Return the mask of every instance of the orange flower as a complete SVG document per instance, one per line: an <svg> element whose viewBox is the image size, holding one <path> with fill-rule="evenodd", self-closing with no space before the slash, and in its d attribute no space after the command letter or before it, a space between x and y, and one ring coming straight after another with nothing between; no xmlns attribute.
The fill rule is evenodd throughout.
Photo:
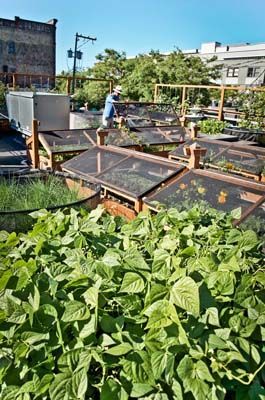
<svg viewBox="0 0 265 400"><path fill-rule="evenodd" d="M220 193L221 196L227 197L228 196L228 192L224 190L221 190Z"/></svg>
<svg viewBox="0 0 265 400"><path fill-rule="evenodd" d="M183 183L182 182L179 186L181 190L182 190L186 189L188 185Z"/></svg>
<svg viewBox="0 0 265 400"><path fill-rule="evenodd" d="M226 196L220 195L218 197L218 203L220 204L224 204L226 201Z"/></svg>

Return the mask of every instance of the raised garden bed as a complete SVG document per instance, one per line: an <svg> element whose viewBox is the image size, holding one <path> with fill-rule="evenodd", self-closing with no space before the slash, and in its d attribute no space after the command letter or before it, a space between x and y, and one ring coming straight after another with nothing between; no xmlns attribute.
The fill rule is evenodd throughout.
<svg viewBox="0 0 265 400"><path fill-rule="evenodd" d="M214 172L209 170L191 170L175 178L168 184L145 197L143 201L145 205L153 210L157 210L163 205L169 208L174 207L180 211L189 210L192 206L199 205L204 209L210 207L220 211L230 212L235 209L240 209L240 216L235 216L236 220L242 218L260 207L262 202L265 201L265 186L246 179L229 176L228 174ZM260 208L260 212L265 224L265 208Z"/></svg>
<svg viewBox="0 0 265 400"><path fill-rule="evenodd" d="M42 159L43 165L52 169L58 168L58 163L62 162L67 159L67 155L75 155L80 153L91 148L95 145L94 139L96 139L96 129L76 129L72 130L62 130L39 132L38 137L39 137L39 141L43 148L46 154L42 154Z"/></svg>
<svg viewBox="0 0 265 400"><path fill-rule="evenodd" d="M84 176L89 179L93 179L101 184L105 194L111 193L119 198L123 198L125 202L130 202L136 211L141 211L141 198L153 189L177 174L185 168L181 165L152 155L126 149L119 149L113 146L96 147L62 164L63 170Z"/></svg>
<svg viewBox="0 0 265 400"><path fill-rule="evenodd" d="M230 143L219 141L198 138L196 141L200 146L207 149L207 153L202 159L201 164L205 167L211 167L223 170L234 174L238 174L258 180L262 179L260 178L265 165L265 149L259 147L239 145L236 143ZM191 145L195 141L190 140L169 153L169 159L188 161L189 157L185 155L185 147Z"/></svg>
<svg viewBox="0 0 265 400"><path fill-rule="evenodd" d="M238 139L242 140L246 140L260 143L265 144L265 132L263 131L256 130L238 127L232 126L224 128L224 132L225 134L234 136L238 137Z"/></svg>

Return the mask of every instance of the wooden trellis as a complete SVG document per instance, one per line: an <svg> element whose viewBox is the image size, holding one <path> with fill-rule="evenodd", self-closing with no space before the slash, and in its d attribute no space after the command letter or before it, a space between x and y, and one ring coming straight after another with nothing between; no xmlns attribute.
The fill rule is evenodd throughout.
<svg viewBox="0 0 265 400"><path fill-rule="evenodd" d="M174 84L156 84L154 92L154 102L157 103L159 98L159 92L161 88L179 88L182 90L181 103L181 115L183 115L185 111L185 102L187 98L187 93L189 89L215 89L220 91L220 100L218 109L218 113L217 117L219 121L223 119L223 113L225 94L225 90L233 90L238 91L247 90L254 91L265 92L265 87L256 87L234 86L228 86L206 85L198 85L184 84L180 85ZM232 111L230 112L234 114L236 112ZM226 113L230 113L227 110Z"/></svg>

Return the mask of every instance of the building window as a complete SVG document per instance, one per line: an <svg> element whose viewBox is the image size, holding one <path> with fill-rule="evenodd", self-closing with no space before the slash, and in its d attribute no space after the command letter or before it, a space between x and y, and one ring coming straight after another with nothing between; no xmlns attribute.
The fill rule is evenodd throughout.
<svg viewBox="0 0 265 400"><path fill-rule="evenodd" d="M247 73L247 77L257 77L260 73L260 68L256 67L249 67Z"/></svg>
<svg viewBox="0 0 265 400"><path fill-rule="evenodd" d="M15 54L15 42L11 41L9 42L8 43L8 54Z"/></svg>
<svg viewBox="0 0 265 400"><path fill-rule="evenodd" d="M227 73L227 77L238 77L239 69L240 68L228 68Z"/></svg>

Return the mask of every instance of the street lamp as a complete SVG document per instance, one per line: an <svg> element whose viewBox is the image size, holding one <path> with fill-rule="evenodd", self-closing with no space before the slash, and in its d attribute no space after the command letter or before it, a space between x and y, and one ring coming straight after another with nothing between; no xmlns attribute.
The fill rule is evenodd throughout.
<svg viewBox="0 0 265 400"><path fill-rule="evenodd" d="M81 34L76 33L75 38L75 49L73 52L71 48L67 51L67 54L68 58L74 58L73 69L72 88L72 94L74 94L75 88L75 84L76 64L76 59L81 60L82 58L83 53L79 50L77 45L80 38L84 39L86 41L92 41L92 43L98 39L93 37L87 36L85 36Z"/></svg>

